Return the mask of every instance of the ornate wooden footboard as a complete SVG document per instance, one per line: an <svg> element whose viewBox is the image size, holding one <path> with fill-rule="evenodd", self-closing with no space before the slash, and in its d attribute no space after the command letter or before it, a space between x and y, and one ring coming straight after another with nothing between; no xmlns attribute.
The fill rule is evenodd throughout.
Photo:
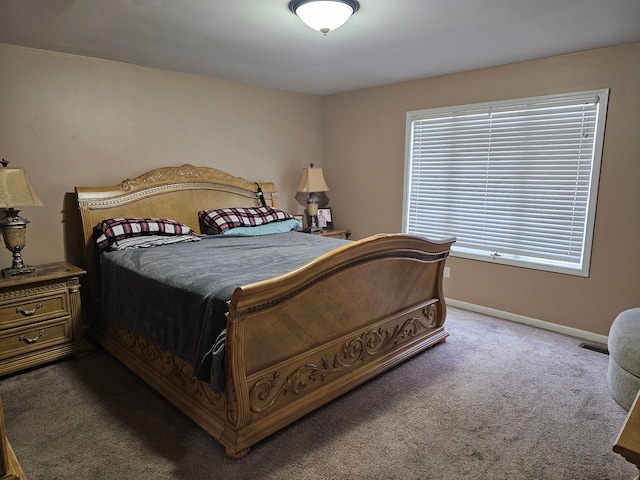
<svg viewBox="0 0 640 480"><path fill-rule="evenodd" d="M442 269L451 244L434 244L406 235L385 235L364 239L325 255L306 267L283 277L238 288L231 299L227 338L228 346L227 401L237 404L228 410L236 414L227 418L233 428L226 429L221 440L224 444L233 443L236 456L260 439L431 345L444 341L448 333L442 328L446 313L441 288Z"/></svg>
<svg viewBox="0 0 640 480"><path fill-rule="evenodd" d="M227 455L236 458L244 456L255 443L360 384L432 345L444 341L448 334L443 328L446 312L442 287L444 265L453 239L437 243L407 235L393 234L375 236L345 245L288 274L265 281L237 287L229 303L225 359L225 390L217 395L208 385L193 379L191 366L148 340L101 318L94 308L91 331L103 346L225 446ZM200 209L256 205L255 185L217 170L187 166L159 169L114 187L76 189L84 225L85 256L89 264L94 260L93 227L99 220L119 216L160 216L177 220L197 228L196 212ZM270 204L276 203L274 184L263 184ZM98 286L97 276L91 285ZM174 208L177 200L182 208Z"/></svg>

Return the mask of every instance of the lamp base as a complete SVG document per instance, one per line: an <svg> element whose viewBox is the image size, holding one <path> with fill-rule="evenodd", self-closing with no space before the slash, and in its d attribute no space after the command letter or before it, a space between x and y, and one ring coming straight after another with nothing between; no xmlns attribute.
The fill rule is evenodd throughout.
<svg viewBox="0 0 640 480"><path fill-rule="evenodd" d="M22 267L8 267L2 270L2 276L5 278L11 277L15 275L18 275L34 273L37 269L35 267L27 265L23 265Z"/></svg>
<svg viewBox="0 0 640 480"><path fill-rule="evenodd" d="M21 253L22 247L20 246L16 246L8 249L13 253L13 259L12 266L2 270L2 277L7 278L16 275L28 274L36 271L35 267L24 264Z"/></svg>

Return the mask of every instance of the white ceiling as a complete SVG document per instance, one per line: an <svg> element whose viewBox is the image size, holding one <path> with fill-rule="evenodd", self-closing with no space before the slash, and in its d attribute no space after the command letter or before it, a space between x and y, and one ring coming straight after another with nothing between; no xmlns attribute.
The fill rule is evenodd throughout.
<svg viewBox="0 0 640 480"><path fill-rule="evenodd" d="M640 41L640 0L360 0L361 8L344 26L324 36L303 24L288 8L289 0L0 0L0 43L10 44L109 59L168 70L206 75L228 80L298 92L323 95L591 49Z"/></svg>

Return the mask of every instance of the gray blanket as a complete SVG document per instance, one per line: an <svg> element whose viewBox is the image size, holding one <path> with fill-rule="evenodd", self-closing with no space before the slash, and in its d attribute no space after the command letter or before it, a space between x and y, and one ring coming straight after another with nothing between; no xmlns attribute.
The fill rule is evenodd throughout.
<svg viewBox="0 0 640 480"><path fill-rule="evenodd" d="M222 390L224 383L222 363L226 322L227 303L236 287L286 273L307 263L320 255L347 243L348 241L295 232L254 237L210 236L198 242L159 246L121 251L105 252L102 257L101 270L101 300L103 315L112 321L150 339L192 365L197 379L211 383L215 391Z"/></svg>

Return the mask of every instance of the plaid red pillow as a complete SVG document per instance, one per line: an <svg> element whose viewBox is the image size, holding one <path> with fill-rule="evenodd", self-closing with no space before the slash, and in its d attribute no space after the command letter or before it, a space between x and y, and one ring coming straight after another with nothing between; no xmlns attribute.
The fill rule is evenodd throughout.
<svg viewBox="0 0 640 480"><path fill-rule="evenodd" d="M281 210L266 206L259 207L239 208L227 208L212 210L204 210L199 212L199 218L201 222L205 227L206 233L211 233L218 234L230 229L237 227L246 227L257 226L290 219L294 218L288 213Z"/></svg>
<svg viewBox="0 0 640 480"><path fill-rule="evenodd" d="M100 249L106 249L115 242L123 239L146 235L197 235L190 227L174 220L159 218L114 218L101 221L96 227L97 233L96 243Z"/></svg>

